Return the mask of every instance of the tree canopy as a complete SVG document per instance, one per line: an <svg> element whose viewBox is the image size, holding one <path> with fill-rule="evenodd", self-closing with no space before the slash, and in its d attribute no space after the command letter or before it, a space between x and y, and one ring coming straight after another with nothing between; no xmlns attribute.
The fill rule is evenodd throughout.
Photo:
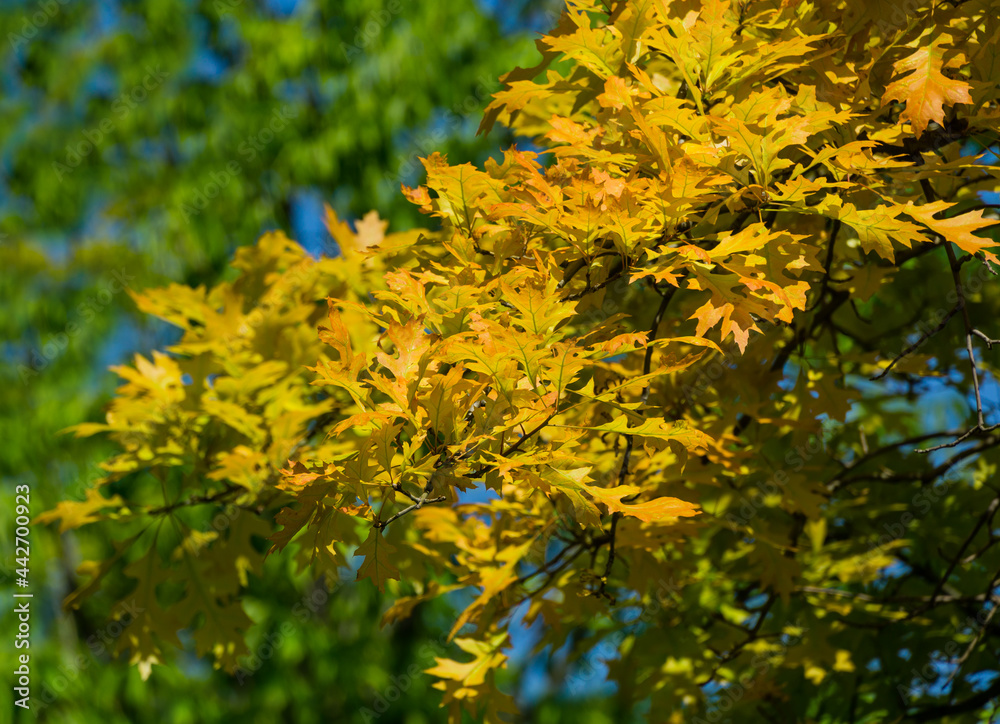
<svg viewBox="0 0 1000 724"><path fill-rule="evenodd" d="M560 663L565 693L584 697L612 681L615 721L986 721L1000 692L996 611L1000 596L998 449L996 231L1000 23L991 0L884 2L727 2L723 0L571 0L556 27L538 41L539 64L509 72L484 115L482 132L499 121L534 142L477 165L428 154L423 184L403 191L434 228L391 233L375 211L350 227L329 207L324 219L341 255L316 260L278 231L235 253L232 278L207 288L178 285L132 293L140 309L181 329L178 343L115 369L124 381L104 420L75 426L76 435L108 434L121 446L83 502L66 501L40 518L68 530L94 523L114 532L116 551L80 567L90 580L65 601L72 609L122 573L145 611L116 643L147 677L189 631L197 652L239 677L260 633L242 597L266 557L282 556L332 577L347 568L393 598L383 620L393 627L433 600L453 604L448 649L426 667L452 720L501 721L517 712L506 672L514 629L532 627L531 652Z"/></svg>

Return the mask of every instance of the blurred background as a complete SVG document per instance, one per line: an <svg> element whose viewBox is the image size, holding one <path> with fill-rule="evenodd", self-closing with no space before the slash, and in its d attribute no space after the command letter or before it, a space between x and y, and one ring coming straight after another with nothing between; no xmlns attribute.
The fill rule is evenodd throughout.
<svg viewBox="0 0 1000 724"><path fill-rule="evenodd" d="M82 439L57 434L70 424L99 419L119 380L107 367L177 340L175 329L139 315L123 287L135 290L168 284L211 285L223 278L233 251L271 229L283 229L315 255L338 253L321 220L324 201L350 221L375 207L396 231L427 223L398 191L421 180L419 157L440 149L453 162L480 162L515 140L501 129L476 137L480 116L504 71L537 61L534 38L555 23L561 3L554 0L452 0L440 4L405 0L4 0L0 5L0 330L0 471L6 496L18 484L31 484L33 515L68 497L80 500L113 448L99 437ZM330 590L273 558L246 603L247 610L281 620L282 644L249 675L233 679L184 651L143 683L135 669L105 653L114 625L100 596L71 615L60 612L60 601L77 586L76 567L100 541L38 525L31 529L32 696L43 702L21 721L88 722L430 722L444 719L428 676L406 678L407 670L432 666L453 611L429 608L406 623L380 630L379 617L387 605L370 586L343 585ZM610 722L600 708L567 695L559 671L516 656L509 686L520 694L525 721ZM5 502L0 515L0 582L7 592L14 584L13 507ZM14 710L10 687L0 688L0 724ZM6 632L13 630L11 596L0 599ZM12 662L14 651L4 644L0 662Z"/></svg>

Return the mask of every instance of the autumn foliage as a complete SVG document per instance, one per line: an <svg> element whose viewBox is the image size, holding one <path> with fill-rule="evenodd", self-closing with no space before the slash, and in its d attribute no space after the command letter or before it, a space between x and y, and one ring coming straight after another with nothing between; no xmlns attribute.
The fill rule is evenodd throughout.
<svg viewBox="0 0 1000 724"><path fill-rule="evenodd" d="M374 212L351 228L328 209L327 226L342 255L315 260L277 232L237 252L234 280L210 289L176 286L135 294L138 307L184 330L176 346L116 370L125 380L103 423L78 425L76 434L108 433L123 446L85 502L67 501L41 517L68 529L99 522L117 531L117 551L80 567L84 583L65 603L73 607L121 572L147 612L117 643L146 674L190 628L199 653L237 671L251 624L239 594L267 553L331 575L360 557L357 575L391 594L389 625L429 600L462 591L450 634L456 650L430 669L454 720L501 721L517 708L497 676L506 667L512 625L545 622L534 651L568 650L570 693L582 695L602 680L591 664L605 659L622 719L648 706L654 721L894 721L966 721L1000 693L997 669L996 586L1000 573L994 477L1000 434L992 417L998 309L993 231L998 184L1000 20L990 0L913 1L905 12L885 1L754 2L639 0L607 3L572 0L557 27L539 41L540 64L509 73L482 121L484 132L499 120L534 140L541 153L509 148L483 168L427 157L425 184L404 191L438 230L389 233Z"/></svg>

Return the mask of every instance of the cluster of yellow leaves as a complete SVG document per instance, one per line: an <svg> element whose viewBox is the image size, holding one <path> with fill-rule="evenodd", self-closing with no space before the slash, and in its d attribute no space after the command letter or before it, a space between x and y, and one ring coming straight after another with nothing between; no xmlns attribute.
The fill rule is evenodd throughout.
<svg viewBox="0 0 1000 724"><path fill-rule="evenodd" d="M387 288L362 306L334 299L323 339L337 351L335 360L317 367L318 381L349 393L356 407L334 430L345 449L315 480L327 496L357 502L376 539L386 524L397 549L385 563L361 571L376 581L452 579L480 594L457 618L451 635L476 631L475 662L436 667L452 700L484 693L464 680L465 670L504 665L487 643L503 633L503 618L524 601L549 624L600 616L610 578L647 598L649 577L702 523L679 523L709 498L722 516L714 487L747 471L754 450L733 448L736 410L697 415L680 395L686 371L699 370L730 337L747 357L739 390L742 414L760 413L774 435L808 436L825 414L843 421L850 399L831 373L800 376L786 404L775 408L765 395L783 372L773 346L748 352L751 334L767 330L775 341L833 285L865 277L870 297L884 278L867 270L895 261L898 250L944 241L990 262L995 242L974 233L992 223L977 210L960 213L960 201L919 200L920 184L958 175L995 187L996 171L945 136L980 113L995 127L997 93L989 64L968 67L966 52L982 59L996 24L983 1L923 15L923 25L888 31L874 18L846 33L834 4L633 1L613 3L609 17L600 2L571 0L560 24L539 42L543 63L511 73L485 116L484 131L499 118L548 147L553 162L543 167L536 154L512 149L481 169L430 155L425 185L404 192L443 227L416 267L387 274ZM789 600L803 566L767 538L735 549L760 575L761 587ZM778 504L815 522L823 497L804 474L795 478ZM577 553L610 547L628 562L627 573L599 565L562 568ZM497 491L501 498L488 505L462 504L462 492L475 485ZM945 137L921 156L890 150L931 133ZM832 249L841 225L858 240ZM545 552L559 534L566 538L555 558ZM750 391L758 375L760 398Z"/></svg>
<svg viewBox="0 0 1000 724"><path fill-rule="evenodd" d="M38 517L40 522L59 522L61 532L101 521L114 521L124 541L107 561L85 561L78 574L88 581L65 601L67 607L78 607L117 563L136 584L120 601L143 612L116 641L117 651L131 650L130 659L148 676L152 664L163 661L165 642L180 646L176 632L202 620L194 635L199 654L212 654L218 665L233 670L247 651L243 636L251 624L238 599L248 573L258 571L264 555L253 539L263 540L274 532L263 512L288 500L276 487L288 459L311 452L309 440L319 422L337 411L337 401L316 393L307 366L326 356L315 330L329 295L367 294L368 285L360 286L362 258L347 245L356 237L349 230L339 238L345 249L343 259L315 261L281 233L267 234L254 246L239 250L233 263L237 278L208 290L175 285L132 295L139 308L183 329L183 337L165 353L153 352L151 360L137 354L134 364L112 368L125 380L102 423L83 423L70 429L78 436L108 433L123 450L103 465L106 475L96 481L84 501L67 500ZM161 605L157 589L172 591L170 607Z"/></svg>

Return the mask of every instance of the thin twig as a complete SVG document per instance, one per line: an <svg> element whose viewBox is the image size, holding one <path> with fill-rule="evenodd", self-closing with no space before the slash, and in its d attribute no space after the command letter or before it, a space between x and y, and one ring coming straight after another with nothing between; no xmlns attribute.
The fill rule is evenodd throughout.
<svg viewBox="0 0 1000 724"><path fill-rule="evenodd" d="M425 505L441 502L447 499L446 495L431 499L424 499L423 495L421 499L395 514L385 521L375 521L372 526L378 529L383 529L399 518Z"/></svg>
<svg viewBox="0 0 1000 724"><path fill-rule="evenodd" d="M652 343L656 338L658 330L666 310L676 291L677 287L672 287L667 293L663 295L651 326L643 366L643 375L649 375L651 367L653 348ZM621 512L615 511L612 515L609 537L609 551L604 573L597 595L606 595L606 585L611 574L615 558L616 533L618 521L621 516ZM621 486L627 477L631 454L633 449L633 435L625 434L625 449L618 477L617 485ZM641 401L643 406L647 403L650 387L647 381L641 394ZM642 407L638 414L643 415Z"/></svg>
<svg viewBox="0 0 1000 724"><path fill-rule="evenodd" d="M884 378L894 366L905 357L920 347L929 338L943 329L954 315L959 311L961 305L955 305L935 328L925 333L915 342L898 354L882 372L868 379L875 381Z"/></svg>
<svg viewBox="0 0 1000 724"><path fill-rule="evenodd" d="M914 451L922 454L926 454L940 450L955 447L968 438L977 433L988 433L995 429L1000 428L1000 423L985 427L976 426L967 431L951 442L929 448L917 449Z"/></svg>
<svg viewBox="0 0 1000 724"><path fill-rule="evenodd" d="M832 261L833 261L835 245L842 223L839 219L832 220L832 225L829 233L830 239L827 250L827 254L824 265L825 273L822 281L820 290L813 305L806 311L813 311L819 304L826 294L830 281Z"/></svg>
<svg viewBox="0 0 1000 724"><path fill-rule="evenodd" d="M963 666L979 643L989 626L1000 605L1000 599L992 593L997 581L1000 576L1000 570L993 577L987 589L988 600L993 604L986 618L976 632L962 656L958 659L953 670L946 681L944 686L949 686L952 682L956 680Z"/></svg>
<svg viewBox="0 0 1000 724"><path fill-rule="evenodd" d="M976 335L985 341L990 350L994 344L1000 345L1000 340L991 339L981 331L977 329L973 329L972 334Z"/></svg>
<svg viewBox="0 0 1000 724"><path fill-rule="evenodd" d="M953 559L931 595L931 599L927 607L929 608L934 606L938 595L939 595L967 549L982 528L986 521L990 519L1000 505L1000 496L996 496L987 509L980 517L973 529L967 537L960 548L958 553Z"/></svg>

